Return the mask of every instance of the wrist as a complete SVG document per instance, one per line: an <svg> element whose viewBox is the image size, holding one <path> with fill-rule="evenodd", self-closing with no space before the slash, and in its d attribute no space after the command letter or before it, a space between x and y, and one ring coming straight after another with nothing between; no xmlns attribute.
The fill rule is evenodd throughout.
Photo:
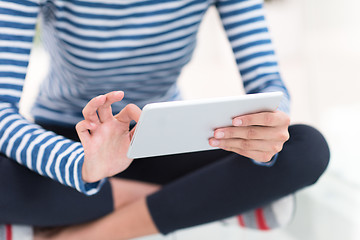
<svg viewBox="0 0 360 240"><path fill-rule="evenodd" d="M81 172L82 176L82 180L87 183L93 183L98 181L104 178L105 178L105 176L101 176L99 172L94 169L90 169L86 164L86 162L85 160L82 166L82 170Z"/></svg>

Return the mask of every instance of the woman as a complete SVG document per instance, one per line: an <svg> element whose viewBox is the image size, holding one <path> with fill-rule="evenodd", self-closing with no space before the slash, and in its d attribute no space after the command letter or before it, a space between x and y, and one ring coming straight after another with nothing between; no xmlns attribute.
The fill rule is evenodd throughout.
<svg viewBox="0 0 360 240"><path fill-rule="evenodd" d="M174 1L62 0L2 0L1 4L0 63L1 94L0 98L1 168L1 191L8 194L0 196L2 222L19 223L37 226L56 226L87 222L105 216L89 224L67 228L55 237L70 239L126 239L160 232L165 234L179 229L225 218L262 206L316 182L327 166L329 153L325 140L315 129L303 125L289 126L289 95L280 77L265 21L261 1L225 0ZM208 143L224 150L131 160L125 156L133 131L128 129L132 120L138 121L141 109L146 103L182 99L175 82L183 66L190 60L195 44L198 27L205 12L212 5L216 5L227 35L232 46L246 93L281 91L286 94L277 112L252 114L235 118L232 127L217 129ZM24 119L17 111L38 15L42 15L44 44L51 55L51 66L48 76L42 84L32 112L35 122ZM106 179L120 173L118 178ZM75 188L79 193L63 185ZM77 141L77 133L82 143Z"/></svg>

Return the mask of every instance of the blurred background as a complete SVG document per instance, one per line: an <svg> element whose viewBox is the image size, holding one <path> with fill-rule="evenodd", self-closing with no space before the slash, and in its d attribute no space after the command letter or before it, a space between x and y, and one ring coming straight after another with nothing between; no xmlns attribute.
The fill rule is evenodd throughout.
<svg viewBox="0 0 360 240"><path fill-rule="evenodd" d="M265 3L268 22L279 61L282 76L292 96L292 110L291 117L293 123L305 123L315 126L327 137L331 150L331 163L326 173L315 186L300 191L297 195L297 213L291 224L283 229L266 232L261 232L231 227L215 223L177 232L165 237L154 236L147 239L201 239L284 240L334 240L342 239L351 240L360 239L359 219L360 209L360 133L360 28L360 0L272 0ZM187 65L181 76L179 84L183 90L184 97L188 99L243 94L241 81L230 46L227 40L215 9L209 9L202 23L198 37L198 45L191 63ZM33 50L20 110L27 116L39 83L46 73L49 58L38 42Z"/></svg>

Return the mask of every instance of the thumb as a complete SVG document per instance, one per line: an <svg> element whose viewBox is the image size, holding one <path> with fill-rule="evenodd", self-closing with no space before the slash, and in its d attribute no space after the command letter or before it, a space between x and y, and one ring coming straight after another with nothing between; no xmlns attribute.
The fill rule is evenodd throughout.
<svg viewBox="0 0 360 240"><path fill-rule="evenodd" d="M119 112L115 117L118 121L125 123L129 125L132 120L138 122L142 111L141 110L139 107L133 104L129 104Z"/></svg>

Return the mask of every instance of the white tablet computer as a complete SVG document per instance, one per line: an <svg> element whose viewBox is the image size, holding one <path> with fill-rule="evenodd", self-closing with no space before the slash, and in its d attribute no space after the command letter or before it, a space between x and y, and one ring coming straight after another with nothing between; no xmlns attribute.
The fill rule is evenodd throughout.
<svg viewBox="0 0 360 240"><path fill-rule="evenodd" d="M154 103L146 105L143 109L127 154L129 158L139 158L189 152L218 149L209 145L208 139L212 137L216 128L222 127L231 126L233 118L241 115L265 111L275 111L281 100L283 93L279 92L252 94L237 96L207 99Z"/></svg>

